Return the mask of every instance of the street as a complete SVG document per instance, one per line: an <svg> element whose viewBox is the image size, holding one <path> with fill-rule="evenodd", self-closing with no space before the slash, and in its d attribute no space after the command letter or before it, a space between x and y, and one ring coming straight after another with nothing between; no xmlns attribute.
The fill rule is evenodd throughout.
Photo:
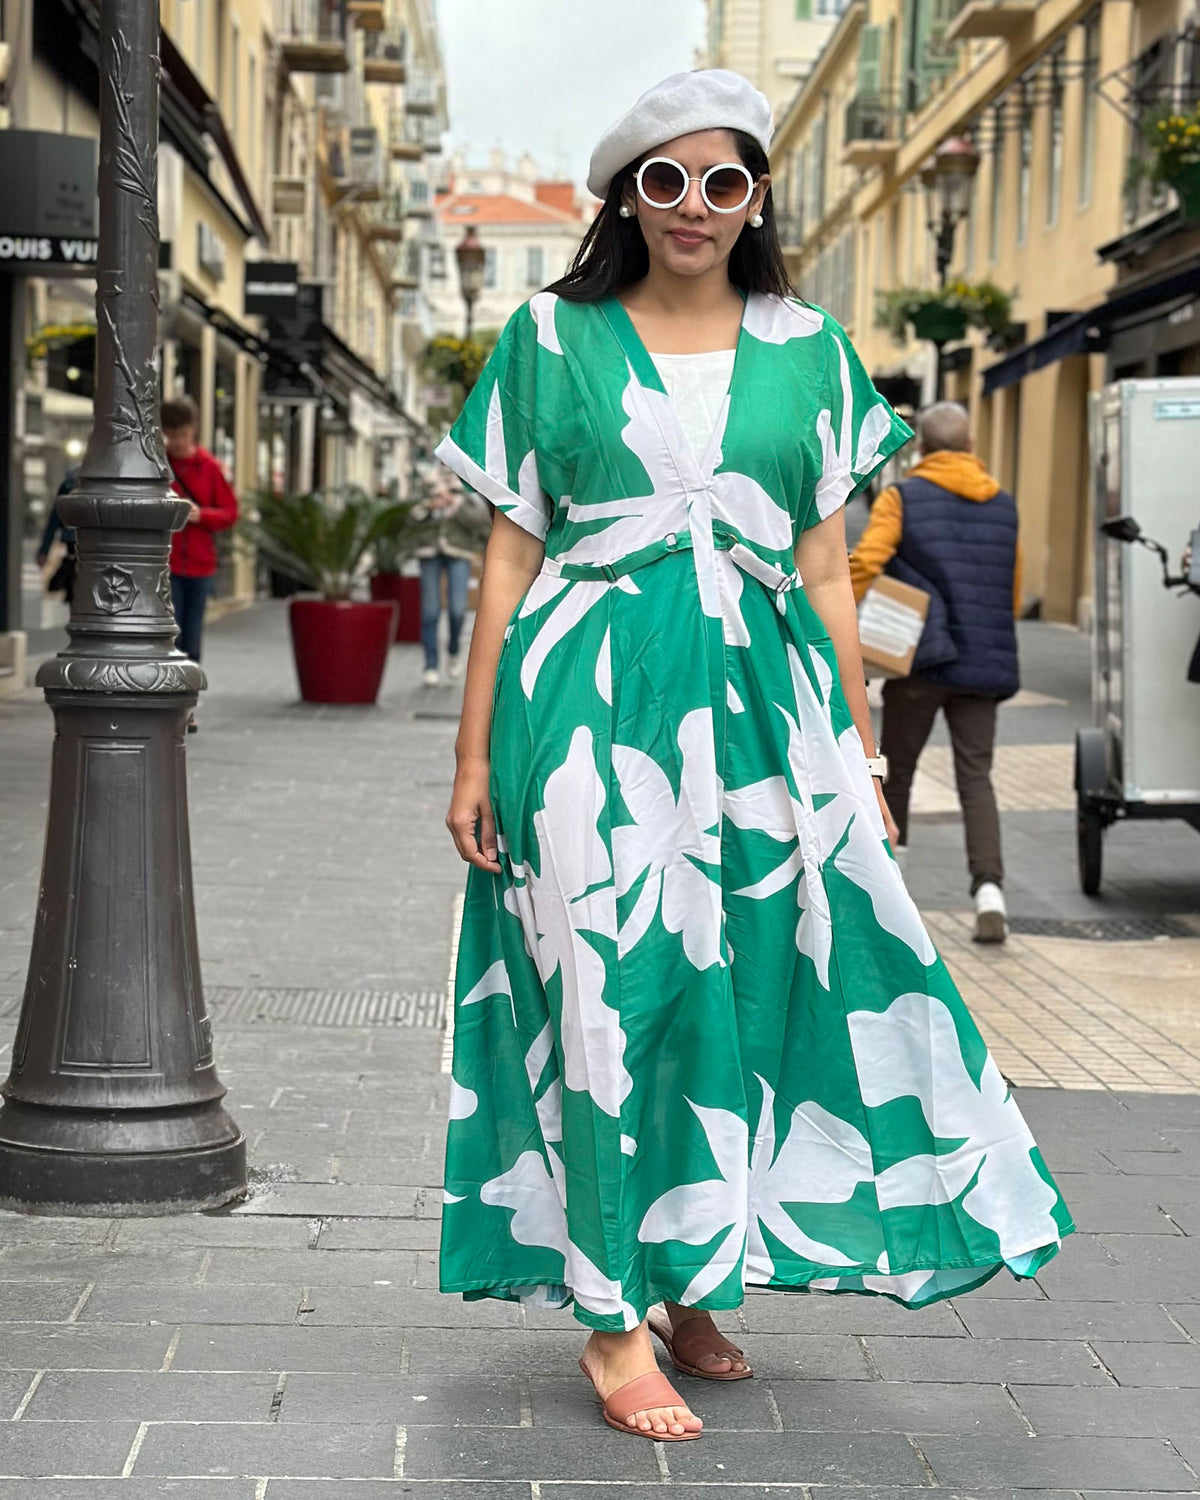
<svg viewBox="0 0 1200 1500"><path fill-rule="evenodd" d="M932 743L918 777L907 879L1073 1210L1080 1231L1033 1284L996 1279L975 1295L914 1313L881 1299L752 1293L731 1332L755 1363L756 1379L732 1387L681 1381L707 1428L703 1441L678 1447L627 1440L605 1428L575 1361L586 1334L569 1316L441 1296L436 1289L442 1129L449 1082L444 1029L455 914L464 872L442 824L453 762L456 692L421 688L418 648L395 649L378 709L311 708L297 703L283 605L266 603L209 628L199 734L187 742L199 940L219 1069L251 1153L252 1195L230 1210L164 1220L0 1217L0 1497L4 1500L393 1500L598 1500L662 1488L685 1500L724 1490L782 1500L941 1496L1200 1494L1200 839L1179 823L1127 825L1107 836L1104 897L1083 898L1075 874L1071 734L1089 715L1087 638L1052 624L1021 625L1024 692L1002 711L996 778L1004 817L1012 937L1002 950L973 946L961 835L945 738ZM0 1070L6 1073L28 955L44 827L51 721L38 693L0 703Z"/></svg>

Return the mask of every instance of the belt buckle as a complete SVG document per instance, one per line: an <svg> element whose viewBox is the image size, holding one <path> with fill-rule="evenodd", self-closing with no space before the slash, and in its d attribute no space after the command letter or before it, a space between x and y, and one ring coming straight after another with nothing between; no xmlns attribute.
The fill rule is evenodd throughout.
<svg viewBox="0 0 1200 1500"><path fill-rule="evenodd" d="M599 564L599 569L605 580L611 583L615 583L617 579L618 575L615 570L615 566L610 563Z"/></svg>

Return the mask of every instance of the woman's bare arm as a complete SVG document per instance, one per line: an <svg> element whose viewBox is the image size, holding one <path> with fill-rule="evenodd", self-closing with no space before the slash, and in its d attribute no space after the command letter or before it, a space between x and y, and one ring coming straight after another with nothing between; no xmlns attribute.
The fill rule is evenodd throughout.
<svg viewBox="0 0 1200 1500"><path fill-rule="evenodd" d="M824 625L834 646L844 697L868 758L877 753L865 687L856 612L845 543L844 514L841 508L803 533L795 547L795 560L807 597ZM884 799L881 782L875 781L876 789L889 839L896 844L898 832Z"/></svg>
<svg viewBox="0 0 1200 1500"><path fill-rule="evenodd" d="M460 724L456 745L457 769L447 824L462 858L482 869L499 872L495 826L488 789L490 758L491 711L497 668L505 631L513 613L540 570L544 556L544 544L497 511L486 552L478 606L471 639Z"/></svg>

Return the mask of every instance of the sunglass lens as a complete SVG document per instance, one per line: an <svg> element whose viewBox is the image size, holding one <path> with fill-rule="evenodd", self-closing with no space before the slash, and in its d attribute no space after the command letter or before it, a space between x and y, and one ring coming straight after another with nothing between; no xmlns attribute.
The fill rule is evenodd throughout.
<svg viewBox="0 0 1200 1500"><path fill-rule="evenodd" d="M711 205L719 209L732 209L747 200L749 188L745 175L733 167L726 167L713 172L707 179L705 186L706 194Z"/></svg>
<svg viewBox="0 0 1200 1500"><path fill-rule="evenodd" d="M642 175L642 187L644 195L654 204L668 206L678 201L684 193L687 183L679 165L663 161L649 163Z"/></svg>

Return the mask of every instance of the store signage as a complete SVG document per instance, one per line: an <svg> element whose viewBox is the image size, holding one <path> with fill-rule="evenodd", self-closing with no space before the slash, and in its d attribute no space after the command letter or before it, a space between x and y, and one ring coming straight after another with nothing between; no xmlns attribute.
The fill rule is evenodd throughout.
<svg viewBox="0 0 1200 1500"><path fill-rule="evenodd" d="M0 132L0 233L17 242L31 238L39 244L43 240L93 240L97 232L97 139L42 131L4 130ZM52 260L49 251L36 258Z"/></svg>
<svg viewBox="0 0 1200 1500"><path fill-rule="evenodd" d="M299 265L294 262L270 261L246 262L244 270L244 314L277 318L290 316L295 313L299 286Z"/></svg>
<svg viewBox="0 0 1200 1500"><path fill-rule="evenodd" d="M98 242L96 238L82 237L65 238L51 235L22 235L0 234L0 270L36 272L65 268L93 268L97 260Z"/></svg>
<svg viewBox="0 0 1200 1500"><path fill-rule="evenodd" d="M273 315L268 315L267 330L269 357L263 380L263 395L271 399L286 401L310 401L316 398L318 387L314 379L321 366L323 351L323 287L320 283L304 282L298 284L294 301L288 309L280 309Z"/></svg>

